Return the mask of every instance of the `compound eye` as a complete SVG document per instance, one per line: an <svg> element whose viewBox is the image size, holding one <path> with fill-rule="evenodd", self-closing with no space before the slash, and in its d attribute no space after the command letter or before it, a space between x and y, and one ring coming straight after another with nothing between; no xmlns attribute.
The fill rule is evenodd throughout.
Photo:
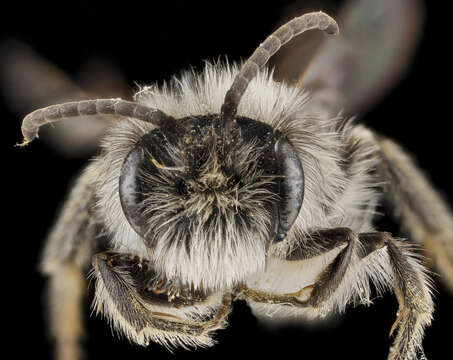
<svg viewBox="0 0 453 360"><path fill-rule="evenodd" d="M176 144L175 135L168 131L158 129L145 134L137 143L124 160L119 181L119 192L122 209L131 227L145 240L150 230L144 215L144 205L145 195L152 190L148 182L144 180L144 174L150 175L159 173L165 167L173 167L168 149ZM184 193L188 192L187 187L183 181L178 187L178 191Z"/></svg>
<svg viewBox="0 0 453 360"><path fill-rule="evenodd" d="M140 146L137 145L130 151L125 160L122 167L119 183L119 190L121 205L127 220L132 227L140 236L144 237L146 233L146 225L145 220L142 215L143 191L140 179L140 171L144 158L144 149Z"/></svg>
<svg viewBox="0 0 453 360"><path fill-rule="evenodd" d="M279 184L279 189L280 201L278 207L278 211L279 223L277 233L277 241L283 240L295 221L301 208L304 196L304 175L302 165L292 145L285 138L280 138L275 144L275 151L277 160L279 164L281 177Z"/></svg>
<svg viewBox="0 0 453 360"><path fill-rule="evenodd" d="M275 224L275 241L280 241L284 239L294 223L298 215L302 205L304 194L304 175L302 165L297 154L292 145L281 133L274 135L274 131L269 125L252 120L243 118L238 118L237 123L239 127L241 139L246 142L255 142L257 141L270 151L262 160L262 165L274 170L279 176L278 187L279 201L274 208ZM268 144L273 144L269 147L268 148Z"/></svg>

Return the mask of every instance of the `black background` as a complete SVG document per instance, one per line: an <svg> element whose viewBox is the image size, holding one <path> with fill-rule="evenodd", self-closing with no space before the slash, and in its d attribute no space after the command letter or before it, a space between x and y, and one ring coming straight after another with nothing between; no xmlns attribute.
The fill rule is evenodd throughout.
<svg viewBox="0 0 453 360"><path fill-rule="evenodd" d="M133 81L143 84L169 79L174 73L191 65L201 69L204 60L227 54L233 61L248 56L281 19L283 10L295 1L274 1L271 5L242 1L203 2L147 1L145 5L134 2L109 3L81 1L76 3L62 2L55 4L36 2L32 4L15 2L9 12L3 11L2 40L13 37L23 40L70 75L74 75L86 59L95 56L107 59L122 71L133 90ZM42 289L44 281L36 272L39 248L71 180L87 159L67 159L42 142L37 141L25 149L14 148L14 144L21 141L19 116L10 112L2 101L2 125L8 128L2 132L3 186L3 243L1 295L8 305L3 305L3 329L7 331L7 343L20 359L31 350L40 359L49 358L50 348L46 340L42 312ZM270 330L259 324L244 304L238 302L230 319L230 326L216 335L219 344L213 348L193 352L177 351L174 355L154 343L148 350L114 338L107 324L87 312L88 336L87 345L90 358L121 359L125 356L136 359L211 358L222 356L273 357L289 357L327 359L385 359L389 344L388 333L396 312L396 301L390 294L381 299L376 299L374 306L349 309L341 319L323 327L288 326ZM416 155L422 168L426 169L436 187L442 190L450 205L453 198L449 122L446 109L450 107L449 88L440 88L451 75L443 44L449 42L444 28L448 25L441 8L434 8L435 1L426 10L427 22L421 45L407 77L362 120L368 125L398 140ZM436 277L436 311L433 326L428 329L424 345L427 357L432 360L448 358L449 342L441 337L450 332L449 327L453 319L453 297ZM321 6L325 10L334 10L336 2L329 6Z"/></svg>

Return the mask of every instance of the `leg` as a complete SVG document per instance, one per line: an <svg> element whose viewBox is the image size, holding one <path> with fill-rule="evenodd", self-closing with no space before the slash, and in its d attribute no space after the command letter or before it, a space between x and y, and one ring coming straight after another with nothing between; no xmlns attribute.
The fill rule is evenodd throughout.
<svg viewBox="0 0 453 360"><path fill-rule="evenodd" d="M214 343L210 334L224 325L224 321L230 310L231 298L229 294L212 293L212 294L182 286L160 278L150 262L138 256L109 251L93 256L93 273L96 279L96 292L93 307L107 318L112 327L124 334L130 340L140 345L146 346L151 340L170 348L178 346L184 347L195 346L209 346Z"/></svg>
<svg viewBox="0 0 453 360"><path fill-rule="evenodd" d="M271 294L242 287L242 293L246 298L253 299L253 301L264 301L276 303L290 303L298 306L321 307L322 303L328 300L337 289L344 277L354 255L360 259L365 257L374 251L383 247L384 243L383 233L365 233L357 234L347 228L335 228L331 229L320 230L309 235L304 241L304 245L297 248L286 256L286 260L292 262L302 261L322 255L336 248L343 247L343 248L334 259L318 276L313 285L304 288L297 292L281 295ZM302 301L298 299L302 294L310 293L310 297L306 300Z"/></svg>
<svg viewBox="0 0 453 360"><path fill-rule="evenodd" d="M425 327L430 324L432 318L433 304L430 291L429 282L424 270L404 244L393 238L389 233L379 232L371 232L351 236L358 240L357 253L358 264L349 263L349 266L357 266L354 275L347 280L347 284L341 283L345 275L344 265L347 258L348 247L352 240L342 240L350 243L336 257L332 263L318 276L310 296L305 300L300 300L299 293L282 295L248 288L243 288L240 295L247 299L257 302L291 305L298 307L320 307L326 302L332 303L336 300L340 303L351 301L351 299L343 299L345 293L350 295L354 294L349 288L357 288L362 291L363 281L360 280L361 272L367 272L372 279L382 282L390 275L399 304L399 310L397 319L391 331L398 330L394 343L390 351L389 360L413 360L421 351L421 342ZM327 248L334 248L336 244L341 243L341 238L337 236L340 229L320 231L317 236L325 235L324 241L329 242L329 236L335 244ZM368 269L364 266L360 266L360 262L366 262L368 258L375 256L372 262L381 262L378 267ZM298 250L287 257L291 261L304 261L304 257L298 258L302 251ZM385 262L377 256L380 249L388 254ZM385 269L387 265L391 270L391 274L387 274ZM342 230L347 237L351 238L346 230ZM382 273L376 273L380 268ZM341 305L335 307L342 309Z"/></svg>
<svg viewBox="0 0 453 360"><path fill-rule="evenodd" d="M310 297L305 302L307 306L318 307L335 292L342 280L351 261L351 259L356 249L358 239L356 234L349 229L345 228L337 228L324 230L314 233L310 240L315 242L321 240L320 242L326 250L330 250L342 244L347 244L335 258L331 264L320 274L313 286ZM288 260L298 260L298 254L294 253L289 255Z"/></svg>
<svg viewBox="0 0 453 360"><path fill-rule="evenodd" d="M370 131L362 127L357 127L354 131L358 138L366 139L377 144L379 148L379 155L381 159L377 170L386 184L385 189L386 202L393 210L394 215L398 218L411 238L424 246L428 257L433 259L451 290L453 291L453 218L450 210L443 199L434 189L426 177L406 152L399 146L391 140L374 134Z"/></svg>
<svg viewBox="0 0 453 360"><path fill-rule="evenodd" d="M434 305L432 300L429 282L424 269L404 247L402 243L389 238L387 242L387 250L393 272L394 290L399 303L399 307L397 319L391 330L390 335L393 335L394 330L398 329L393 345L390 350L389 356L389 360L412 360L423 354L421 342L424 334L424 328L431 323Z"/></svg>
<svg viewBox="0 0 453 360"><path fill-rule="evenodd" d="M49 277L47 299L48 297L48 311L50 334L56 345L55 354L55 359L62 360L78 360L83 356L80 344L83 334L83 327L81 309L86 287L84 272L91 256L95 233L93 225L90 220L89 210L92 199L91 187L93 175L88 171L80 176L62 210L56 224L50 233L47 239L40 266L42 273Z"/></svg>

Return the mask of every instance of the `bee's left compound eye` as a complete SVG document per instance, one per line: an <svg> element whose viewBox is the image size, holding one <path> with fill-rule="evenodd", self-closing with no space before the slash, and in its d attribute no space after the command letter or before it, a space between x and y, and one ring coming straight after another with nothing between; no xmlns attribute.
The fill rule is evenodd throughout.
<svg viewBox="0 0 453 360"><path fill-rule="evenodd" d="M253 120L238 119L237 125L240 129L241 138L246 141L256 142L264 145L272 155L266 156L262 162L264 167L271 169L276 169L273 173L277 175L278 195L279 200L275 206L275 234L274 241L280 241L284 239L294 223L300 211L303 202L304 194L304 174L301 162L292 144L279 131L275 132L269 125Z"/></svg>
<svg viewBox="0 0 453 360"><path fill-rule="evenodd" d="M304 175L301 163L292 145L285 138L280 138L275 144L275 151L280 170L281 178L279 182L279 189L280 201L278 207L278 220L277 241L283 240L295 221L302 205L304 194Z"/></svg>

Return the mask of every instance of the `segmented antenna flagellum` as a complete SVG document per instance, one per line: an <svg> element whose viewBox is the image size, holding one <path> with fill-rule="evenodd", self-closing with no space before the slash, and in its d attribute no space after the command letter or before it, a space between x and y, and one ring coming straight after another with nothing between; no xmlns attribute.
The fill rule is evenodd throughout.
<svg viewBox="0 0 453 360"><path fill-rule="evenodd" d="M243 65L240 71L236 76L231 87L227 92L221 110L221 119L223 123L225 134L230 134L240 101L251 80L255 77L257 73L280 48L295 37L309 30L316 29L322 30L331 35L336 35L340 32L336 21L328 15L320 11L316 12L308 13L294 19L283 25L266 38Z"/></svg>

